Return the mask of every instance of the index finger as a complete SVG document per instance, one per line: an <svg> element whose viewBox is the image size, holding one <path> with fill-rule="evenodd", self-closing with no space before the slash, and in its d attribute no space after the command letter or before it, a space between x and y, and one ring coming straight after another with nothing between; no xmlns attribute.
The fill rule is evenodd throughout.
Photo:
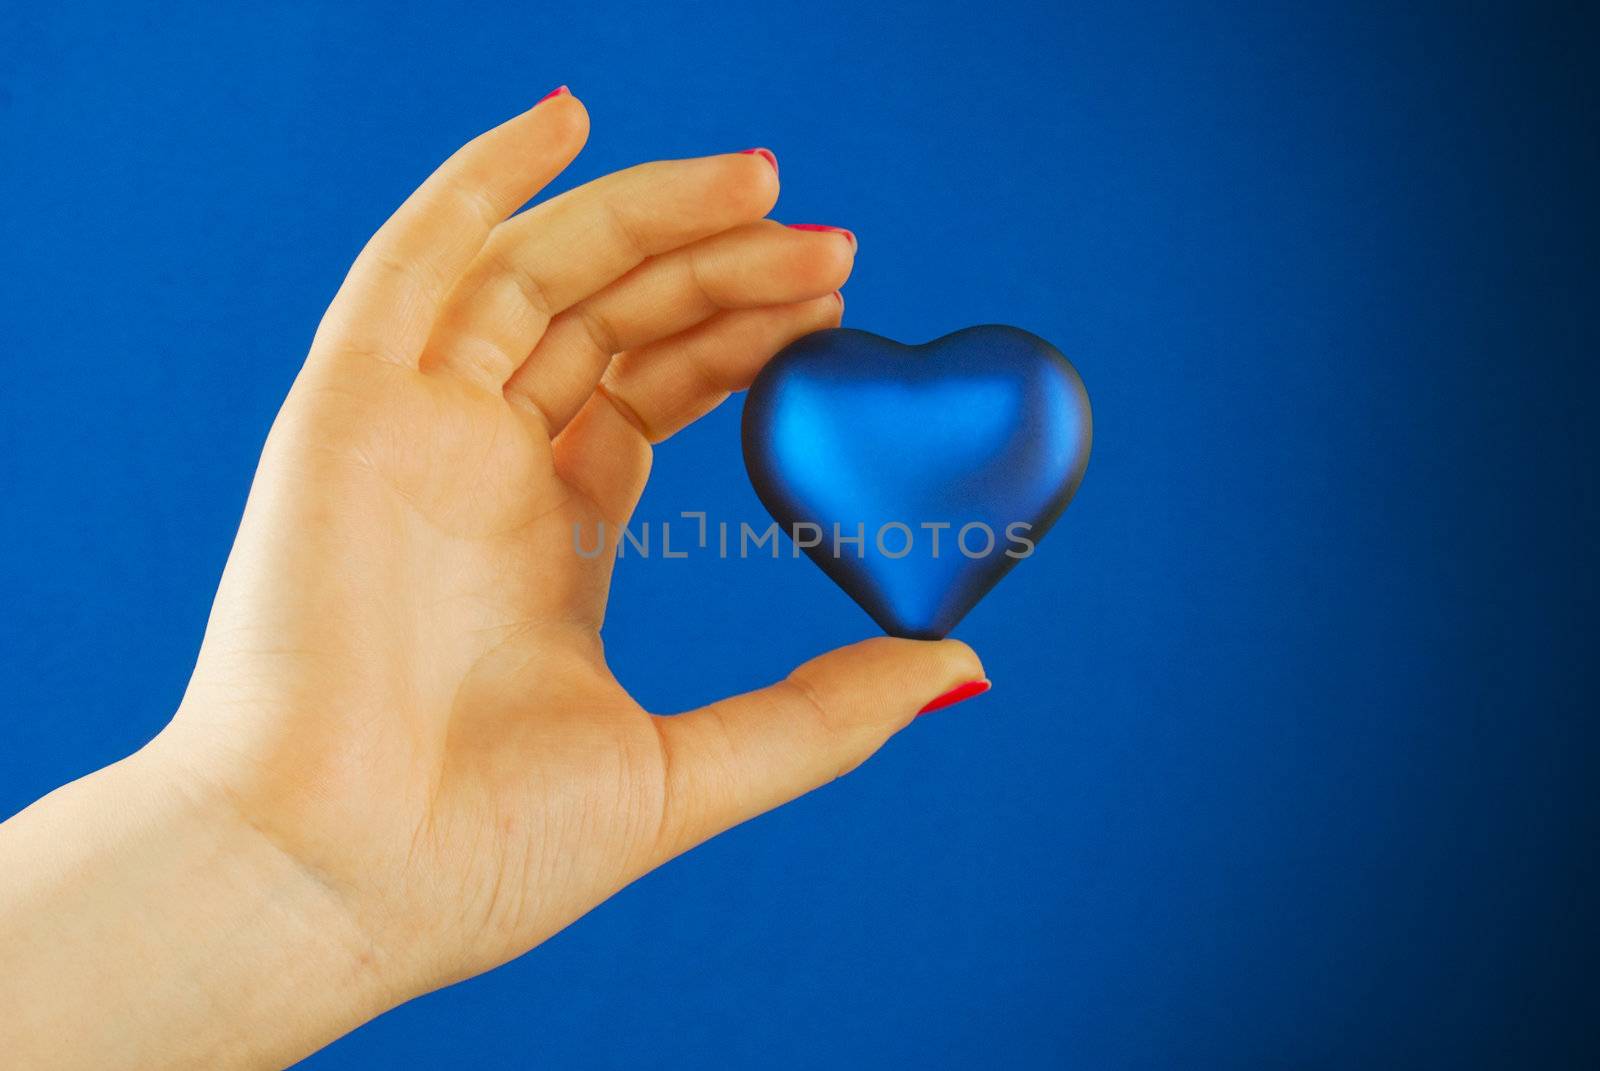
<svg viewBox="0 0 1600 1071"><path fill-rule="evenodd" d="M589 116L564 85L527 111L470 141L439 167L380 228L358 256L317 331L312 353L340 352L362 354L395 363L415 366L450 289L479 253L493 229L565 169L586 142Z"/></svg>

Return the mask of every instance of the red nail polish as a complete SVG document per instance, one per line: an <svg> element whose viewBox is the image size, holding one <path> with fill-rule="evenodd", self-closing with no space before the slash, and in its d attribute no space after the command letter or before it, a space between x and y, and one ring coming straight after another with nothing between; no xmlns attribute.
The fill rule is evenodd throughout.
<svg viewBox="0 0 1600 1071"><path fill-rule="evenodd" d="M541 103L557 96L570 93L568 85L561 85L551 91L544 96L536 103Z"/></svg>
<svg viewBox="0 0 1600 1071"><path fill-rule="evenodd" d="M965 683L935 698L918 711L918 716L942 709L989 691L993 684L985 678Z"/></svg>
<svg viewBox="0 0 1600 1071"><path fill-rule="evenodd" d="M788 224L788 228L802 231L838 233L846 237L854 247L858 247L858 241L853 232L844 228L826 225L798 223L799 224Z"/></svg>
<svg viewBox="0 0 1600 1071"><path fill-rule="evenodd" d="M758 155L768 162L772 167L775 173L778 172L778 164L774 153L768 149L759 147L742 150L740 155Z"/></svg>

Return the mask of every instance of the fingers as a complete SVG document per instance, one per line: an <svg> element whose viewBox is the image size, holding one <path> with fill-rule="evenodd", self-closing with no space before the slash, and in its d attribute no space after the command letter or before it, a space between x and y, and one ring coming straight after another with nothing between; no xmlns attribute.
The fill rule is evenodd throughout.
<svg viewBox="0 0 1600 1071"><path fill-rule="evenodd" d="M625 415L602 394L594 394L553 444L554 463L558 475L569 487L587 496L605 522L613 528L619 528L628 521L642 493L651 468L652 448Z"/></svg>
<svg viewBox="0 0 1600 1071"><path fill-rule="evenodd" d="M808 302L720 313L687 331L655 344L623 353L614 360L604 388L592 392L577 415L553 441L557 471L568 485L585 493L609 524L620 527L632 516L651 466L650 443L664 439L716 406L734 390L744 389L772 355L795 338L839 323L843 300L835 293Z"/></svg>
<svg viewBox="0 0 1600 1071"><path fill-rule="evenodd" d="M828 295L844 284L853 264L855 244L846 232L822 232L789 228L768 220L740 227L655 258L558 317L528 359L507 384L508 393L517 394L544 413L552 430L559 430L588 397L615 354L651 344L697 324L721 310L795 304Z"/></svg>
<svg viewBox="0 0 1600 1071"><path fill-rule="evenodd" d="M836 292L804 303L723 313L669 340L619 354L605 371L601 387L650 442L661 442L714 408L735 391L746 389L759 371L778 350L805 334L839 325L844 301Z"/></svg>
<svg viewBox="0 0 1600 1071"><path fill-rule="evenodd" d="M457 280L478 255L491 231L567 166L585 143L589 121L583 106L563 89L545 98L528 111L474 139L448 159L376 233L358 257L319 328L312 351L357 353L407 365L416 365L440 309Z"/></svg>
<svg viewBox="0 0 1600 1071"><path fill-rule="evenodd" d="M724 830L839 777L862 763L931 701L965 683L984 680L983 666L970 648L956 640L914 641L879 637L831 652L798 667L785 682L680 715L656 719L668 772L666 811L659 853L662 862Z"/></svg>
<svg viewBox="0 0 1600 1071"><path fill-rule="evenodd" d="M487 389L500 390L540 338L551 318L651 257L761 217L775 204L778 187L776 170L759 154L738 153L695 159L649 163L607 176L539 205L497 229L456 287L429 343L427 363L464 376Z"/></svg>

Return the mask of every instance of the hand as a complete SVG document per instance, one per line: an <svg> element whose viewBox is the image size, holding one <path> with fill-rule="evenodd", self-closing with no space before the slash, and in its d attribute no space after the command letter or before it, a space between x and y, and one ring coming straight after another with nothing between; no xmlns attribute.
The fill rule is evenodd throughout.
<svg viewBox="0 0 1600 1071"><path fill-rule="evenodd" d="M173 722L147 749L111 773L121 804L142 816L182 814L182 835L233 876L218 889L190 874L176 849L161 881L179 904L200 883L209 899L184 922L200 929L215 908L246 960L270 944L309 958L334 987L300 980L291 992L197 1022L190 1011L163 1020L141 1004L138 987L106 1001L149 1029L206 1036L208 1059L292 1059L389 1005L492 967L533 947L630 881L712 835L855 768L932 698L984 672L964 645L875 639L816 658L773 687L669 718L644 712L607 671L600 636L613 556L580 557L573 528L614 541L646 482L652 447L744 387L774 351L801 334L837 324L856 245L848 231L792 229L763 218L778 197L777 167L758 151L653 163L608 176L512 216L580 151L589 122L580 102L562 92L462 148L409 199L361 253L318 331L308 359L270 434L190 686ZM50 829L96 819L108 796L83 783L24 814L57 807ZM280 1021L254 1049L235 1034L257 1028L264 1008ZM25 828L8 842L21 854L50 850ZM248 925L222 907L234 898L257 903ZM171 926L156 956L184 943L183 926ZM138 925L162 927L157 906L140 912ZM12 904L43 895L25 886Z"/></svg>

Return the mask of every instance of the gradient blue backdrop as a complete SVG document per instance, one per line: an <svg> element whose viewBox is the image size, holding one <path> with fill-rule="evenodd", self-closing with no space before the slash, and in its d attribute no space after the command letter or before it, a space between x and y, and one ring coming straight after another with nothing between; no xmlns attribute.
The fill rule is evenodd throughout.
<svg viewBox="0 0 1600 1071"><path fill-rule="evenodd" d="M782 160L781 219L848 225L862 238L846 322L914 342L978 321L1016 322L1055 341L1081 369L1095 404L1097 443L1083 490L1049 540L957 630L987 658L994 693L917 724L853 777L712 843L624 892L527 958L391 1013L309 1061L308 1067L961 1067L1560 1064L1600 1048L1591 963L1597 824L1593 813L1596 242L1595 34L1576 9L1451 5L1449 13L1343 5L1069 7L1025 2L878 4L274 5L247 16L212 5L0 5L0 814L139 746L163 724L180 695L266 429L348 260L388 211L455 145L567 81L593 112L593 140L562 186L647 158L770 145ZM817 651L869 634L870 623L806 561L734 565L704 559L623 563L606 632L617 673L651 707L674 710L768 681ZM641 518L694 509L760 519L739 460L736 401L661 449Z"/></svg>

